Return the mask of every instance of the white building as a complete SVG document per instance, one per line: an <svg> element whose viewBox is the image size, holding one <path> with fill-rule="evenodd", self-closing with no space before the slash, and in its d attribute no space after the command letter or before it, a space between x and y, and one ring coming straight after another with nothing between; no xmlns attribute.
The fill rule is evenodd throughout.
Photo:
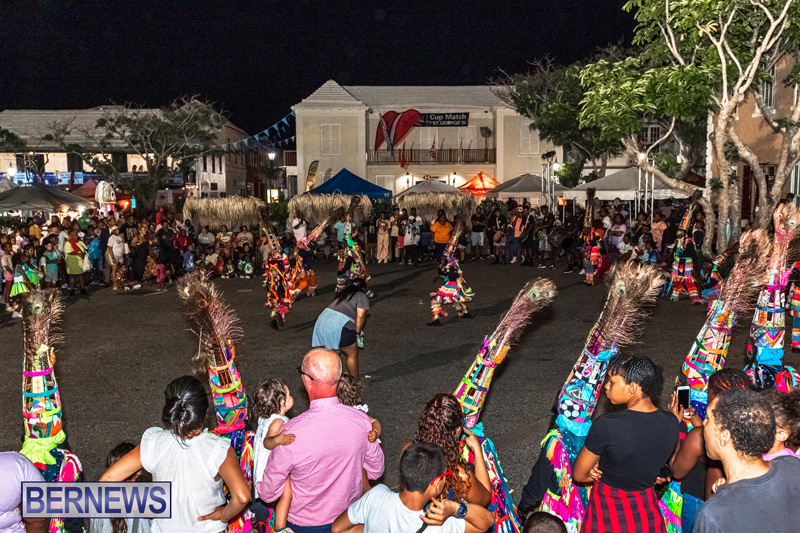
<svg viewBox="0 0 800 533"><path fill-rule="evenodd" d="M46 139L52 132L54 124L69 124L70 134L65 138L65 142L79 144L88 150L92 148L82 130L93 129L105 110L114 109L114 105L87 109L71 110L7 110L0 112L0 127L12 132L25 143L25 149L17 152L0 152L0 176L7 176L20 185L35 179L54 185L66 185L74 177L74 184L83 184L84 174L99 177L77 154L66 153L55 141ZM199 157L195 165L195 176L188 176L187 195L199 194L211 197L244 194L246 190L246 159L244 154L216 152ZM134 177L139 173L146 172L146 161L121 141L111 140L110 157L120 175L126 177ZM246 138L248 134L228 121L224 126L217 142L221 145Z"/></svg>
<svg viewBox="0 0 800 533"><path fill-rule="evenodd" d="M319 161L315 184L319 185L344 168L397 194L427 177L460 186L482 171L500 182L528 173L541 174L543 165L542 154L555 150L557 160L563 161L563 150L539 139L537 132L530 129L530 121L508 107L486 86L342 86L331 79L294 107L297 121L296 132L298 181L302 192L308 169L313 161ZM376 142L376 137L394 139L394 150L384 141Z"/></svg>

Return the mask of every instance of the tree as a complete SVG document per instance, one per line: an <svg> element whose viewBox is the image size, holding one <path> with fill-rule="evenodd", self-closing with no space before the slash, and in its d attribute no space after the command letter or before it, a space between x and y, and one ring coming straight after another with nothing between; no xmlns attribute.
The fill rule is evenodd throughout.
<svg viewBox="0 0 800 533"><path fill-rule="evenodd" d="M602 60L586 66L581 73L581 80L584 91L581 103L580 126L587 128L601 128L601 138L607 142L618 140L630 162L648 172L652 172L675 189L691 195L696 188L684 180L702 157L705 144L705 119L710 108L709 92L705 78L695 70L672 66L656 67L649 65L648 59L640 54L616 61ZM710 227L714 227L715 213L709 200L710 194L699 202L706 214L706 220ZM660 127L661 135L655 140L641 134L645 125ZM674 152L661 150L674 141ZM710 254L711 238L703 246Z"/></svg>
<svg viewBox="0 0 800 533"><path fill-rule="evenodd" d="M795 62L792 72L781 82L796 85L800 80L800 67L797 62L800 45L800 0L629 0L623 9L633 12L638 23L633 43L642 48L642 58L656 66L658 72L680 72L699 81L698 86L684 85L683 97L696 102L707 96L713 116L713 147L718 173L713 180L719 187L719 221L716 227L717 249L724 249L730 241L738 238L741 215L741 180L737 179L734 166L740 159L749 165L759 189L757 224L767 224L798 159L798 142L800 138L800 106L796 101L787 116L778 116L771 110L765 108L758 82L770 76L768 71L784 58L791 57ZM771 188L767 188L767 179L756 151L742 140L736 118L738 106L749 97L754 98L761 111L762 118L781 139L778 159L776 163L775 180Z"/></svg>
<svg viewBox="0 0 800 533"><path fill-rule="evenodd" d="M604 177L608 158L619 153L622 147L617 139L609 139L602 135L602 128L582 127L579 118L583 93L580 77L582 64L576 64L564 67L557 66L549 59L535 61L530 72L521 74L505 75L495 82L494 92L508 105L527 118L531 119L531 129L538 130L540 138L567 149L577 165L582 169L586 162L591 162L594 172L600 177ZM617 49L610 49L603 54L609 56L618 53Z"/></svg>
<svg viewBox="0 0 800 533"><path fill-rule="evenodd" d="M84 161L113 181L119 184L122 180L110 157L111 148L121 146L123 151L138 154L146 163L147 175L146 179L135 178L120 184L133 190L140 202L146 207L154 208L156 191L166 185L170 178L189 168L198 156L211 150L218 139L226 118L210 104L195 97L176 100L169 105L160 109L146 109L140 106L130 105L105 109L93 128L83 128L78 131L88 140L86 145L65 143L65 139L71 128L71 123L51 124L51 135L67 152L80 154Z"/></svg>

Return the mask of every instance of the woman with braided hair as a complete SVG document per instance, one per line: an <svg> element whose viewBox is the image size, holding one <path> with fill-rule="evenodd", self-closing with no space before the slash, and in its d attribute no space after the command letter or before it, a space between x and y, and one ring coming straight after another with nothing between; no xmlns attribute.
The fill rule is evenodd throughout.
<svg viewBox="0 0 800 533"><path fill-rule="evenodd" d="M459 401L451 394L439 393L427 403L419 420L414 442L425 442L441 446L447 459L447 467L452 473L446 482L444 492L450 500L457 501L463 500L486 507L491 503L491 492L489 476L478 439L474 433L464 429L464 415ZM467 453L475 455L474 469L466 459Z"/></svg>
<svg viewBox="0 0 800 533"><path fill-rule="evenodd" d="M604 391L613 405L626 404L626 410L608 413L594 420L573 467L573 480L582 483L596 482L591 493L582 531L588 533L603 531L621 531L651 533L662 533L666 531L663 517L659 511L654 486L662 468L673 453L678 440L679 423L675 416L657 408L652 401L659 397L663 383L662 370L646 357L629 356L611 360Z"/></svg>

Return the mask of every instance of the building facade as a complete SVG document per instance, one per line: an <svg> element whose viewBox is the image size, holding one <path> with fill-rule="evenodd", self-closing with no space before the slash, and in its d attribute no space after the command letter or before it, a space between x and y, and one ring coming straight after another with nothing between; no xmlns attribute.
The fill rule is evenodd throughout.
<svg viewBox="0 0 800 533"><path fill-rule="evenodd" d="M25 145L24 150L0 152L0 176L9 178L19 185L37 181L53 185L82 184L85 176L103 179L77 155L65 152L56 141L49 138L57 125L68 125L70 133L64 140L67 144L75 143L90 149L89 140L81 132L94 127L105 111L114 110L114 105L80 110L7 110L0 112L0 127L16 135ZM187 196L199 194L210 197L247 194L246 158L244 153L225 152L211 152L199 157L190 176L186 176ZM118 173L125 178L145 177L146 161L123 143L112 140L109 154ZM247 132L229 122L225 122L217 142L221 145L237 141L248 137ZM175 179L175 186L184 186L183 175Z"/></svg>
<svg viewBox="0 0 800 533"><path fill-rule="evenodd" d="M293 107L296 117L298 190L303 193L309 167L316 160L318 165L313 186L319 185L344 168L365 179L397 194L425 179L434 179L456 186L462 185L482 171L501 183L525 173L541 174L544 162L541 155L555 150L553 160L563 161L562 149L540 140L536 131L530 129L530 121L508 107L486 86L435 87L431 86L342 86L331 80Z"/></svg>

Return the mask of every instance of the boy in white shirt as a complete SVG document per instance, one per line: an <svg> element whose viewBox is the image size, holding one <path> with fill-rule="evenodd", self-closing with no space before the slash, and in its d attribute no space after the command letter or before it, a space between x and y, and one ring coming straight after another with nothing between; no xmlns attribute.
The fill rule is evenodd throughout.
<svg viewBox="0 0 800 533"><path fill-rule="evenodd" d="M447 467L447 462L441 447L426 443L414 443L403 452L400 463L400 475L403 491L398 494L381 484L374 487L342 513L332 524L332 533L345 533L357 531L362 523L364 533L413 533L422 530L426 523L425 533L481 533L491 528L494 522L493 515L485 508L475 504L438 499L444 489L446 478L452 473Z"/></svg>

